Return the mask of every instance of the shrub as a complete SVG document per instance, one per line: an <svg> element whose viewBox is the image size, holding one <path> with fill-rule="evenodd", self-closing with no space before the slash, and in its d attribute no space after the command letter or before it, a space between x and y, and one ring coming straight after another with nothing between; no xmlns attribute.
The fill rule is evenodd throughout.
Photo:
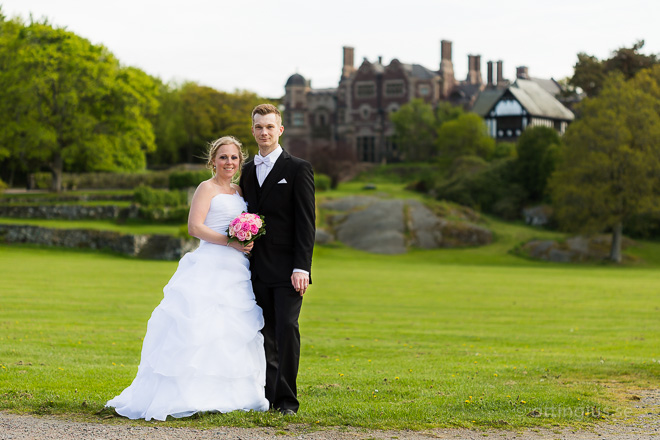
<svg viewBox="0 0 660 440"><path fill-rule="evenodd" d="M440 183L436 188L437 198L451 201L497 215L507 219L515 219L519 217L526 195L525 189L513 182L514 164L513 160L503 160L495 162L486 168L477 171L471 174L466 173L456 175Z"/></svg>
<svg viewBox="0 0 660 440"><path fill-rule="evenodd" d="M187 193L186 191L174 191L154 189L145 185L141 185L134 190L134 202L144 207L176 207L187 206L188 202Z"/></svg>
<svg viewBox="0 0 660 440"><path fill-rule="evenodd" d="M167 188L169 171L152 171L154 172L134 173L111 173L107 172L87 173L63 173L62 180L64 189L70 190L89 189L132 189L141 185L145 185L157 188ZM47 172L33 173L33 178L34 188L39 189L50 189L51 185L52 177L51 173Z"/></svg>
<svg viewBox="0 0 660 440"><path fill-rule="evenodd" d="M328 176L324 174L315 174L314 177L315 190L318 191L326 191L330 189L331 185L331 178Z"/></svg>
<svg viewBox="0 0 660 440"><path fill-rule="evenodd" d="M169 189L180 189L199 186L198 185L203 181L207 180L213 176L210 170L203 170L199 171L186 171L172 172L169 176Z"/></svg>
<svg viewBox="0 0 660 440"><path fill-rule="evenodd" d="M8 186L1 178L0 180L0 194L4 192L8 187Z"/></svg>

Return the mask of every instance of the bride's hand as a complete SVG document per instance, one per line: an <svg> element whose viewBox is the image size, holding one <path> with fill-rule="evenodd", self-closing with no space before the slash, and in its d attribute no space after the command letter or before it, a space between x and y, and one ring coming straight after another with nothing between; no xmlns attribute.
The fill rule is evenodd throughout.
<svg viewBox="0 0 660 440"><path fill-rule="evenodd" d="M248 245L244 246L243 247L243 252L245 253L250 253L254 246L254 242L250 242Z"/></svg>

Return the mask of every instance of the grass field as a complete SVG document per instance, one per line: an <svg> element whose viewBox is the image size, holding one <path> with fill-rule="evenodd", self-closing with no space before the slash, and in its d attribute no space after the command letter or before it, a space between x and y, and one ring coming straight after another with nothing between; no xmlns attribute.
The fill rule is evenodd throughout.
<svg viewBox="0 0 660 440"><path fill-rule="evenodd" d="M348 425L375 428L419 428L435 426L522 426L589 423L625 409L620 393L623 389L658 388L660 380L660 297L660 245L648 242L634 251L647 261L637 266L582 265L576 266L533 262L505 253L524 237L555 234L491 220L497 242L479 249L416 251L397 256L372 255L338 246L316 248L312 286L305 299L301 320L303 341L299 388L301 411L293 422L317 426ZM6 246L0 246L0 408L39 413L61 413L95 419L94 413L130 383L135 374L147 320L162 297L162 289L175 269L177 263L135 260L102 253ZM235 413L168 422L164 424L203 427L222 425L253 426L280 426L292 422L272 413Z"/></svg>
<svg viewBox="0 0 660 440"><path fill-rule="evenodd" d="M303 342L299 386L301 410L293 421L270 413L215 414L164 423L177 426L281 426L295 422L311 426L349 426L397 429L452 426L508 427L563 424L579 425L617 416L628 409L622 391L660 387L660 243L644 242L626 251L638 261L621 267L605 264L567 265L536 262L513 255L510 250L530 238L561 239L563 234L485 218L495 237L493 244L478 248L424 251L418 249L399 256L373 255L338 246L316 247L312 286L305 299L301 319ZM138 260L104 253L0 245L0 410L65 414L69 417L99 420L95 413L132 381L136 371L147 320L162 297L162 289L176 268L176 263ZM319 201L356 194L423 199L376 170L359 182L342 184L338 190L318 194ZM178 233L178 226L85 221L1 220L62 228L77 227L114 230L130 233ZM376 190L364 190L364 182L376 182ZM116 423L145 423L119 419Z"/></svg>

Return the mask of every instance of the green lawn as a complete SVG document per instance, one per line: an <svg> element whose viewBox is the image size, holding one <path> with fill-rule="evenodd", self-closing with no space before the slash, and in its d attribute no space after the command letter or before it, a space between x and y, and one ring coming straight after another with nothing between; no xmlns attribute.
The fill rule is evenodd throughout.
<svg viewBox="0 0 660 440"><path fill-rule="evenodd" d="M301 410L294 421L314 427L343 425L398 429L437 426L497 426L512 427L557 424L582 424L594 421L594 406L600 417L614 417L623 410L620 390L660 386L660 354L660 266L654 260L660 252L657 244L644 244L641 252L650 255L650 263L628 267L539 263L506 254L506 250L529 234L548 234L522 226L493 222L497 243L480 249L417 251L397 256L372 255L338 246L316 248L313 273L314 284L306 295L301 320L303 340L299 387ZM135 374L147 320L162 296L162 289L177 266L172 262L143 261L106 254L0 245L0 408L41 413L62 413L98 421L93 414L131 382ZM222 425L284 425L291 422L274 414L234 413L168 422L164 425L203 427Z"/></svg>

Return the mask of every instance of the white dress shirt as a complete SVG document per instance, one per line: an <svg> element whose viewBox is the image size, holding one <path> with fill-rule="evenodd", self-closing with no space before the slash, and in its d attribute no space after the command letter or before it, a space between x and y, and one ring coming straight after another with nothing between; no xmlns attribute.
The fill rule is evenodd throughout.
<svg viewBox="0 0 660 440"><path fill-rule="evenodd" d="M256 165L256 173L258 182L260 187L264 184L263 183L272 169L275 163L284 150L282 148L279 144L278 147L266 156L265 159L267 159L266 163L260 163ZM309 272L301 269L294 268L293 272L300 272L309 275ZM261 157L260 152L257 156ZM256 157L255 162L256 164Z"/></svg>
<svg viewBox="0 0 660 440"><path fill-rule="evenodd" d="M281 146L278 144L277 148L267 155L264 159L267 159L268 163L261 163L256 165L256 172L259 186L262 186L266 178L272 169L275 163L283 151ZM261 157L260 152L257 156Z"/></svg>

